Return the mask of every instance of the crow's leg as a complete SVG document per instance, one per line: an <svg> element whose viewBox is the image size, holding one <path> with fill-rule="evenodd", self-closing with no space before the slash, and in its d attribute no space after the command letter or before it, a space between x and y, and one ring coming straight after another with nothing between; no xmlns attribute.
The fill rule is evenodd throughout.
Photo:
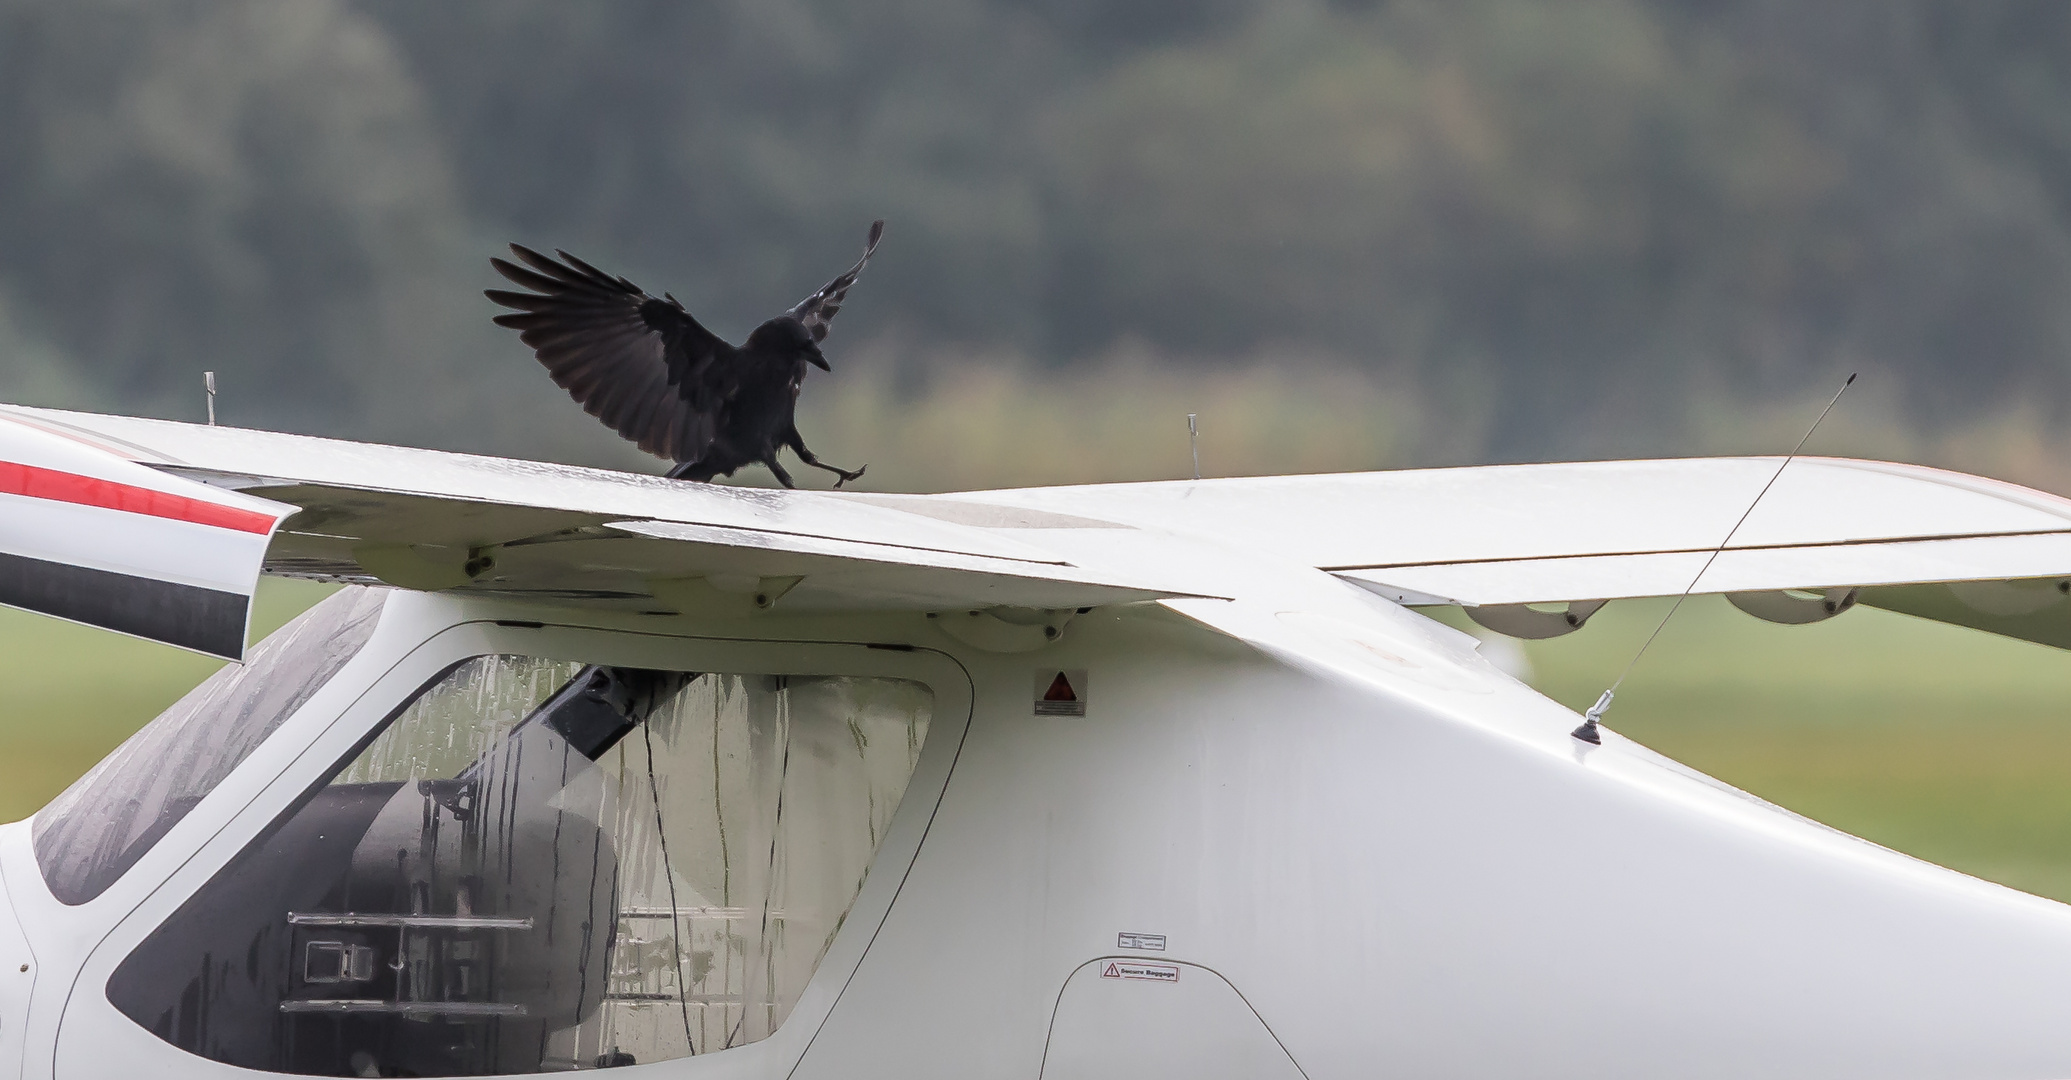
<svg viewBox="0 0 2071 1080"><path fill-rule="evenodd" d="M795 489L796 486L792 478L776 459L774 454L764 462L776 479L787 489Z"/></svg>
<svg viewBox="0 0 2071 1080"><path fill-rule="evenodd" d="M839 478L834 487L839 488L845 483L861 477L867 468L867 464L853 471L847 470L821 462L806 446L794 428L789 434L785 444L791 447L801 460L810 466L835 473Z"/></svg>
<svg viewBox="0 0 2071 1080"><path fill-rule="evenodd" d="M668 478L695 481L710 481L719 471L705 461L695 460L677 464L665 474Z"/></svg>

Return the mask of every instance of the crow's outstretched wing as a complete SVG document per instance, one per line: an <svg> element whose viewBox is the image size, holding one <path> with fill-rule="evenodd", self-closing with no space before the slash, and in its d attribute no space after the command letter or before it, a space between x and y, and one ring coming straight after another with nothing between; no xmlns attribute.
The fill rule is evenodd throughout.
<svg viewBox="0 0 2071 1080"><path fill-rule="evenodd" d="M559 261L513 243L510 248L526 267L492 257L492 265L507 279L533 292L487 291L489 299L518 312L495 317L495 323L515 329L560 386L586 410L645 451L678 462L699 458L712 442L719 418L737 378L734 348L702 327L673 297L658 300L624 278L614 278L562 251Z"/></svg>
<svg viewBox="0 0 2071 1080"><path fill-rule="evenodd" d="M864 268L883 234L884 220L873 221L869 231L863 256L852 268L834 279L793 308L788 314L806 327L816 342L823 341L828 334L832 318L838 313L848 291Z"/></svg>

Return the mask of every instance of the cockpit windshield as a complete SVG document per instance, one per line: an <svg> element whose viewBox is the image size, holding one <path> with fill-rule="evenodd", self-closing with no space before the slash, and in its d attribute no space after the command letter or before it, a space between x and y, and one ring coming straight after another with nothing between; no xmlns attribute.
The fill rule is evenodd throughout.
<svg viewBox="0 0 2071 1080"><path fill-rule="evenodd" d="M399 710L381 731L204 885L125 959L107 983L108 1000L133 1020L181 1049L238 1067L308 1075L469 1076L605 1068L722 1051L764 1039L785 1022L848 914L918 761L933 705L927 685L893 678L703 673L604 666L517 655L484 655L456 664Z"/></svg>
<svg viewBox="0 0 2071 1080"><path fill-rule="evenodd" d="M71 906L91 901L121 876L361 649L373 632L386 590L353 586L331 596L258 644L243 665L226 665L142 729L40 811L33 824L34 851L46 882L56 898Z"/></svg>

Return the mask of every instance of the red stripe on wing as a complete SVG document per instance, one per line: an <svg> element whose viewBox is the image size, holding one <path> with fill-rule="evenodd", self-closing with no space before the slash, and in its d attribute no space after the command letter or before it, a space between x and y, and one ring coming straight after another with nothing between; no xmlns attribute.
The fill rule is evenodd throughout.
<svg viewBox="0 0 2071 1080"><path fill-rule="evenodd" d="M263 535L272 530L276 519L269 514L100 479L18 463L0 462L0 493L97 507Z"/></svg>

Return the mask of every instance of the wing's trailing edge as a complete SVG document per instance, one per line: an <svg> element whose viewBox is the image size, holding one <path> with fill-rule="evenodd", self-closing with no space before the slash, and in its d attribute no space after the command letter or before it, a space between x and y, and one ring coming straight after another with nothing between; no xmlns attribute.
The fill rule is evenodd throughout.
<svg viewBox="0 0 2071 1080"><path fill-rule="evenodd" d="M1778 457L1587 462L986 492L958 497L1098 517L1132 525L1214 537L1221 542L1301 560L1398 602L1416 606L1460 605L1490 625L1557 632L1567 626L1526 612L1524 605L1590 605L1613 599L1712 593L1731 594L1744 609L1786 621L1810 621L1820 600L1865 604L2071 649L2071 500L2004 482L1919 466L1833 458L1797 458L1778 476ZM1778 478L1709 569L1705 562L1773 476Z"/></svg>

